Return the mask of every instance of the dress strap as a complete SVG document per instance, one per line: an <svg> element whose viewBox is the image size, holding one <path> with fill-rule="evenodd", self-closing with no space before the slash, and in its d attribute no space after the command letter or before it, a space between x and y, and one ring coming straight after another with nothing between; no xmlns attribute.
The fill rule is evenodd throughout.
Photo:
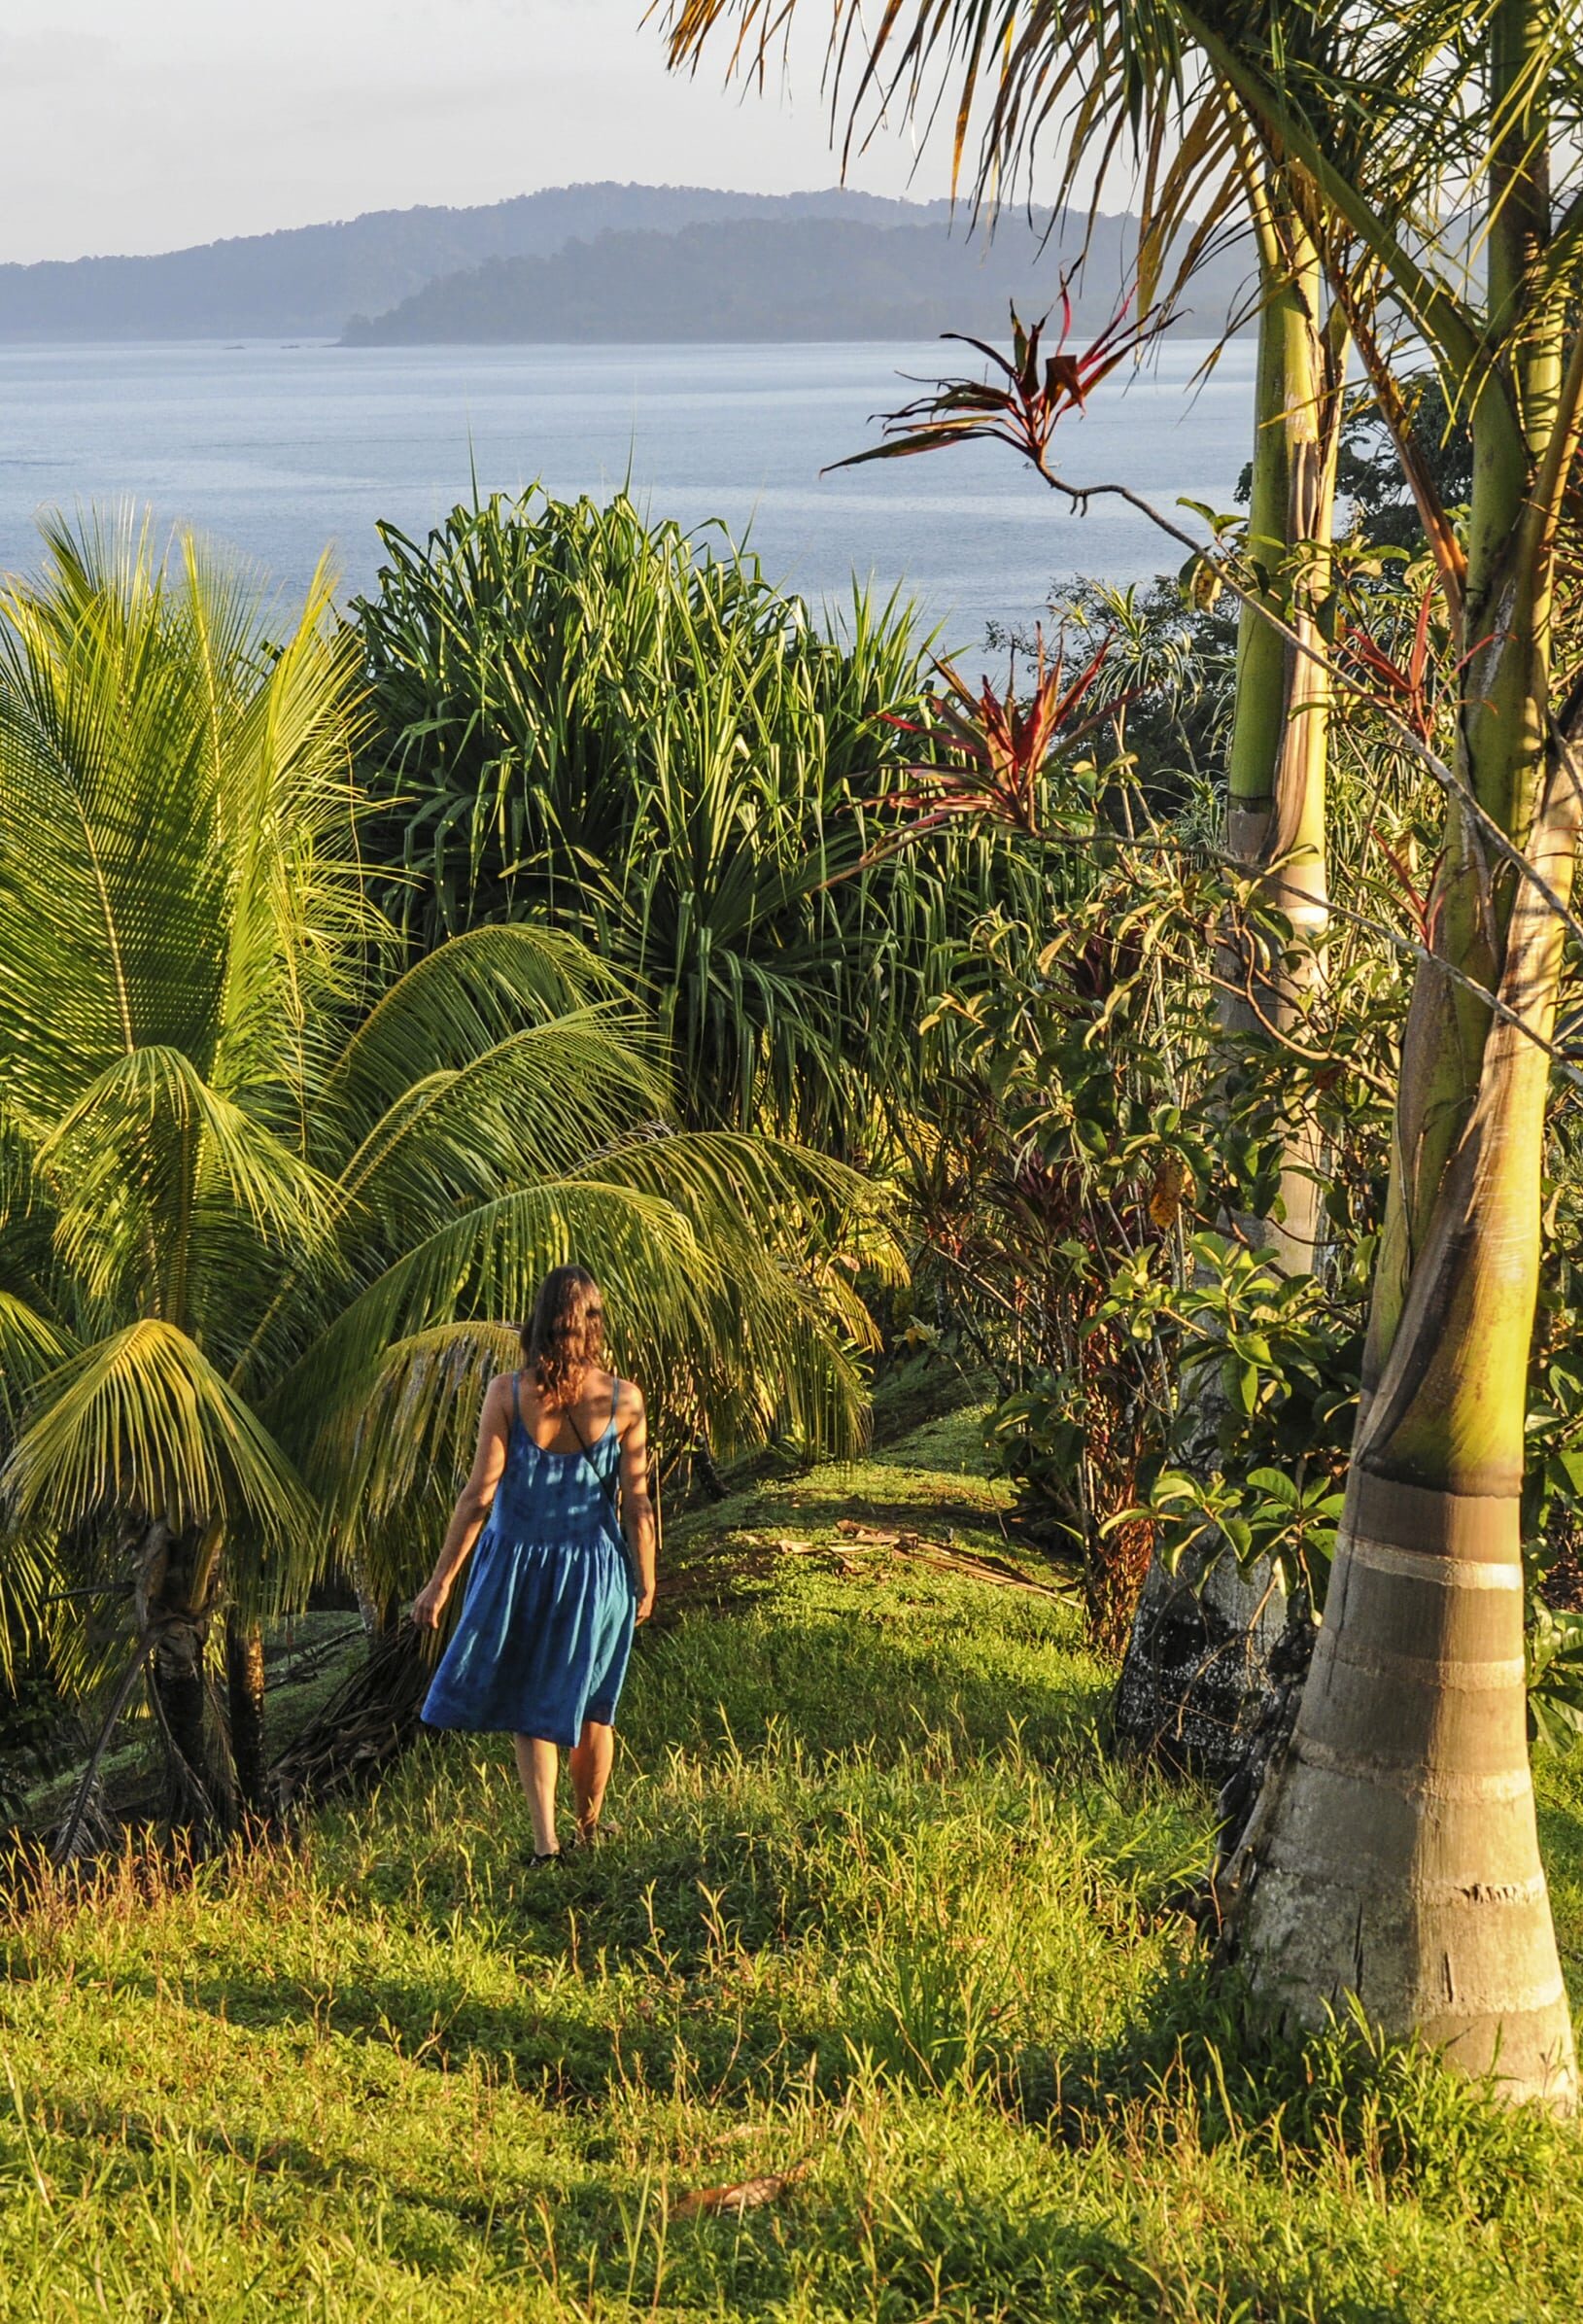
<svg viewBox="0 0 1583 2324"><path fill-rule="evenodd" d="M614 1434L621 1392L623 1384L619 1377L615 1377L613 1382L609 1433Z"/></svg>
<svg viewBox="0 0 1583 2324"><path fill-rule="evenodd" d="M521 1406L520 1392L522 1374L520 1370L513 1374L513 1398L516 1420L519 1426L526 1428Z"/></svg>

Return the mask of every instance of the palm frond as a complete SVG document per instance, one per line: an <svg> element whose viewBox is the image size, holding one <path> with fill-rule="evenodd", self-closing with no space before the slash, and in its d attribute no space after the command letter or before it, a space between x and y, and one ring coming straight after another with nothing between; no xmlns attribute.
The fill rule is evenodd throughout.
<svg viewBox="0 0 1583 2324"><path fill-rule="evenodd" d="M668 1325L704 1336L709 1326L708 1295L717 1265L678 1211L662 1197L618 1185L561 1180L512 1192L465 1211L408 1248L342 1307L262 1401L263 1417L296 1452L300 1468L328 1496L342 1473L359 1420L387 1351L394 1343L469 1316L497 1320L527 1315L545 1272L573 1259L591 1269L603 1285L615 1341L640 1347Z"/></svg>
<svg viewBox="0 0 1583 2324"><path fill-rule="evenodd" d="M115 1058L142 1047L179 1050L217 1090L280 1092L300 1078L290 1061L302 1037L302 981L341 979L373 927L358 872L349 789L349 722L356 655L330 629L322 586L282 650L274 650L258 586L184 542L175 573L128 520L113 529L47 527L50 560L40 577L11 585L0 602L0 790L7 825L27 837L0 858L0 949L16 970L0 989L0 1047L12 1107L41 1129L57 1122Z"/></svg>
<svg viewBox="0 0 1583 2324"><path fill-rule="evenodd" d="M385 1247L460 1207L505 1192L525 1179L563 1177L619 1130L661 1115L669 1097L664 1079L647 1057L629 1011L616 1016L597 1007L573 1010L507 1035L457 1070L430 1072L388 1109L346 1164L336 1191L350 1212L347 1234L373 1231Z"/></svg>
<svg viewBox="0 0 1583 2324"><path fill-rule="evenodd" d="M220 1197L243 1215L255 1236L277 1247L313 1250L328 1229L328 1190L302 1159L230 1098L209 1086L189 1058L172 1047L136 1047L107 1066L37 1147L37 1166L56 1191L55 1243L63 1264L82 1277L91 1297L104 1298L128 1266L142 1279L145 1295L157 1289L163 1312L179 1316L187 1305L191 1238L201 1208Z"/></svg>
<svg viewBox="0 0 1583 2324"><path fill-rule="evenodd" d="M64 1528L124 1510L150 1520L163 1518L177 1532L222 1524L243 1527L259 1542L286 1545L313 1525L313 1507L292 1464L247 1404L233 1392L193 1341L169 1324L148 1317L81 1351L39 1383L33 1410L0 1474L0 1491L17 1527Z"/></svg>
<svg viewBox="0 0 1583 2324"><path fill-rule="evenodd" d="M38 1381L64 1362L72 1351L72 1340L53 1319L47 1317L15 1293L0 1286L0 1412L5 1422L5 1434L9 1439Z"/></svg>
<svg viewBox="0 0 1583 2324"><path fill-rule="evenodd" d="M543 922L525 921L478 928L446 941L394 981L351 1032L314 1093L315 1134L322 1142L330 1136L355 1146L373 1129L383 1115L431 1075L464 1069L526 1025L538 1025L590 1002L620 999L625 989L616 974L573 935Z"/></svg>

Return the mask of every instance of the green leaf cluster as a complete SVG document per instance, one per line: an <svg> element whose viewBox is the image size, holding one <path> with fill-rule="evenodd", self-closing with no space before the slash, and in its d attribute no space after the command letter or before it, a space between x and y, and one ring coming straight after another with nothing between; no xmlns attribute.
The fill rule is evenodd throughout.
<svg viewBox="0 0 1583 2324"><path fill-rule="evenodd" d="M650 995L677 1069L680 1100L692 1124L749 1127L763 1121L850 1152L876 1104L901 1103L920 1086L915 1035L950 947L996 898L1033 885L1001 841L968 832L898 857L884 853L927 703L926 643L911 606L856 593L838 616L781 593L717 527L692 537L672 522L650 522L626 495L563 503L536 491L458 508L420 545L387 525L377 588L355 607L370 694L362 768L379 811L367 828L371 857L391 869L390 909L420 943L527 913L551 913Z"/></svg>

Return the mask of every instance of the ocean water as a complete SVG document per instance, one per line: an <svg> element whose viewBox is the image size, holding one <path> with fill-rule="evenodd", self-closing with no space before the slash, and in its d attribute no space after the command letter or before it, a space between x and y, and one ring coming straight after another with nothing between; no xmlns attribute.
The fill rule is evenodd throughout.
<svg viewBox="0 0 1583 2324"><path fill-rule="evenodd" d="M252 342L0 348L0 569L25 571L36 555L39 509L129 500L243 551L289 591L303 585L329 545L347 596L372 582L379 562L378 518L419 535L473 489L515 491L538 479L558 495L605 494L627 482L652 510L695 527L713 517L751 540L772 576L814 599L844 597L853 575L910 592L956 648L978 643L987 621L1030 623L1055 578L1081 572L1123 582L1180 566L1183 552L1124 504L1100 501L1078 518L1009 450L980 445L828 476L820 469L876 439L872 417L918 392L898 374L935 374L940 347L872 344L368 349ZM1253 344L1234 341L1207 380L1196 379L1207 346L1172 337L1143 372L1103 384L1087 410L1061 425L1060 468L1077 483L1123 482L1170 511L1181 495L1226 508L1249 449Z"/></svg>

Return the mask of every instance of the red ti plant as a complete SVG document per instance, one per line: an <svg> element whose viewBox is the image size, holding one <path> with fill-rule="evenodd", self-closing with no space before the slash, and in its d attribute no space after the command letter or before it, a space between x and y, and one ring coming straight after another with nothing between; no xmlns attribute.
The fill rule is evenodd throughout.
<svg viewBox="0 0 1583 2324"><path fill-rule="evenodd" d="M1343 618L1337 638L1337 663L1344 675L1356 681L1364 701L1384 706L1395 722L1428 749L1435 742L1437 664L1431 625L1438 585L1432 580L1422 591L1410 642L1394 649L1357 622ZM1418 881L1409 865L1376 827L1377 815L1371 815L1365 845L1371 841L1390 865L1418 941L1428 947L1434 937L1430 900L1439 868L1438 855L1427 881Z"/></svg>
<svg viewBox="0 0 1583 2324"><path fill-rule="evenodd" d="M1157 333L1167 319L1163 311L1141 323L1128 324L1125 303L1095 340L1083 349L1069 349L1073 305L1064 277L1060 293L1061 324L1053 352L1042 351L1050 313L1025 327L1012 306L1013 346L1010 358L986 342L963 333L944 333L943 337L973 348L997 369L1004 383L943 377L931 383L931 393L879 419L884 440L831 466L838 468L915 455L980 439L1006 443L1047 476L1046 453L1057 423L1070 412L1083 410L1093 388Z"/></svg>
<svg viewBox="0 0 1583 2324"><path fill-rule="evenodd" d="M1344 620L1338 640L1339 658L1369 685L1418 740L1428 746L1433 744L1435 723L1432 684L1436 672L1431 643L1431 620L1437 589L1431 581L1423 590L1412 640L1401 661L1394 658L1390 650L1358 624Z"/></svg>
<svg viewBox="0 0 1583 2324"><path fill-rule="evenodd" d="M893 795L886 804L903 811L918 811L906 835L913 840L964 815L1004 825L1030 837L1041 837L1044 780L1052 758L1075 747L1090 731L1114 718L1119 704L1114 696L1095 703L1096 684L1111 645L1106 639L1079 675L1068 680L1063 653L1048 661L1042 632L1037 637L1034 687L1024 701L1017 698L1015 658L1003 695L984 676L976 692L949 662L935 665L946 688L928 723L891 719L901 731L920 736L933 747L929 758L905 770L915 787Z"/></svg>

